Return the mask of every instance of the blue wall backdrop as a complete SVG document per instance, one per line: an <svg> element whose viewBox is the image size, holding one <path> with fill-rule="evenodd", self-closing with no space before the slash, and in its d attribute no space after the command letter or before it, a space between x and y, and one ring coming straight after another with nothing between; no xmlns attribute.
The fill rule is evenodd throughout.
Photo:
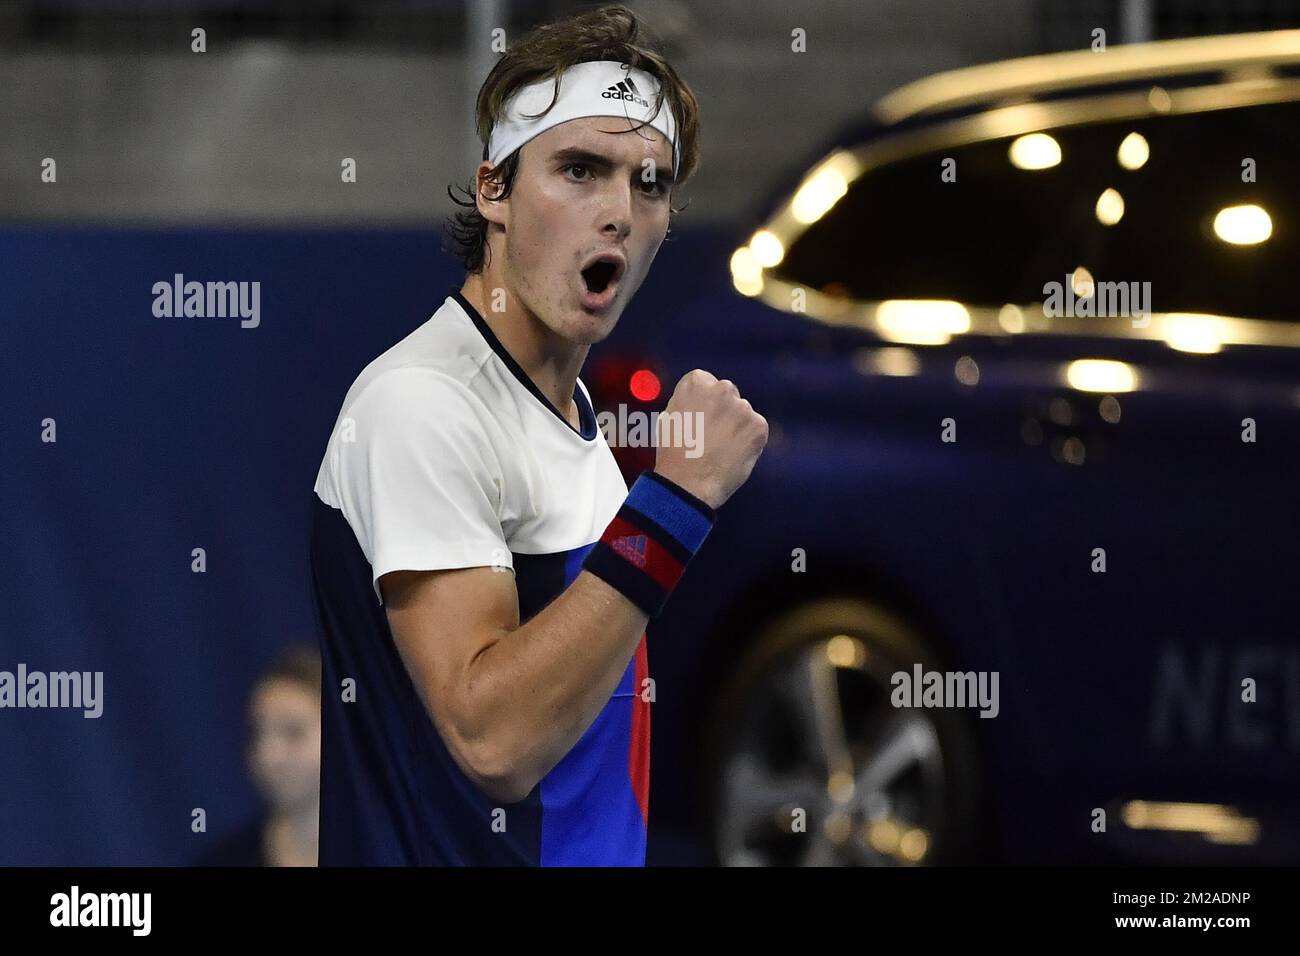
<svg viewBox="0 0 1300 956"><path fill-rule="evenodd" d="M0 709L0 864L123 865L188 863L257 809L242 764L243 707L254 676L290 641L316 641L307 560L308 514L315 473L345 390L365 364L425 320L463 276L458 263L440 252L437 231L45 229L0 228L0 370L4 389L0 583L5 612L0 628L0 670L103 671L103 715L89 720L78 710ZM731 236L698 232L672 236L610 343L692 333L673 324L682 302L725 286ZM242 329L238 318L154 317L152 287L178 273L193 281L260 281L260 326ZM191 813L200 806L207 812L207 834L191 833ZM190 570L195 547L206 550L206 573ZM57 442L41 442L44 419L55 420Z"/></svg>

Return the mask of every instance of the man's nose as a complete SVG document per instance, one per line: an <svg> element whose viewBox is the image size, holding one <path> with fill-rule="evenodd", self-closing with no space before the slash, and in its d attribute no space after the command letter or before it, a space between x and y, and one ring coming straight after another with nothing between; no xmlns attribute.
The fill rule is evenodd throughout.
<svg viewBox="0 0 1300 956"><path fill-rule="evenodd" d="M602 221L601 226L603 232L612 232L620 239L625 238L630 232L632 221L632 200L631 187L626 183L611 182L604 194L601 212Z"/></svg>

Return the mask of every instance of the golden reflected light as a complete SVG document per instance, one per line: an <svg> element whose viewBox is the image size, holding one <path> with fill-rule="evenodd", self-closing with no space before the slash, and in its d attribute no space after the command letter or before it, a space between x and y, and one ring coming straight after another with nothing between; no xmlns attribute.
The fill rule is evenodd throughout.
<svg viewBox="0 0 1300 956"><path fill-rule="evenodd" d="M1095 290L1095 284L1093 276L1087 268L1082 266L1078 266L1071 272L1071 285L1074 295L1081 298L1086 298L1092 296Z"/></svg>
<svg viewBox="0 0 1300 956"><path fill-rule="evenodd" d="M1022 170L1040 170L1053 167L1061 163L1062 155L1059 143L1050 135L1043 133L1031 133L1019 137L1012 142L1008 152L1009 158L1013 165Z"/></svg>
<svg viewBox="0 0 1300 956"><path fill-rule="evenodd" d="M749 245L756 261L762 268L770 268L779 264L784 257L785 249L779 238L768 230L758 230L751 239Z"/></svg>
<svg viewBox="0 0 1300 956"><path fill-rule="evenodd" d="M873 821L866 825L867 830L866 835L869 844L880 853L892 855L896 853L901 837L900 828L889 818Z"/></svg>
<svg viewBox="0 0 1300 956"><path fill-rule="evenodd" d="M1257 842L1260 829L1258 820L1240 815L1235 808L1214 804L1182 803L1134 800L1127 803L1121 808L1121 819L1130 829L1148 829L1202 834L1208 841L1221 844L1247 845Z"/></svg>
<svg viewBox="0 0 1300 956"><path fill-rule="evenodd" d="M872 374L897 377L917 376L921 370L921 361L914 349L897 346L871 349L862 349L855 353L853 361L856 369L863 374Z"/></svg>
<svg viewBox="0 0 1300 956"><path fill-rule="evenodd" d="M1164 335L1166 342L1170 347L1183 352L1206 354L1216 353L1222 350L1224 337L1222 319L1215 315L1188 313L1171 313L1164 317Z"/></svg>
<svg viewBox="0 0 1300 956"><path fill-rule="evenodd" d="M847 635L836 635L829 640L826 646L826 654L828 662L834 666L844 668L852 668L857 666L861 659L860 650L861 646L858 641Z"/></svg>
<svg viewBox="0 0 1300 956"><path fill-rule="evenodd" d="M761 267L756 260L750 247L746 246L738 249L733 253L730 262L730 267L734 286L740 293L749 296L757 296L762 290L763 286L762 271Z"/></svg>
<svg viewBox="0 0 1300 956"><path fill-rule="evenodd" d="M927 832L918 828L914 828L905 832L899 842L899 851L906 860L912 863L917 863L924 857L927 851L929 842Z"/></svg>
<svg viewBox="0 0 1300 956"><path fill-rule="evenodd" d="M847 193L849 179L842 161L832 160L823 164L804 181L792 200L791 214L799 223L810 224L817 221Z"/></svg>
<svg viewBox="0 0 1300 956"><path fill-rule="evenodd" d="M855 780L852 773L844 770L836 770L829 775L827 783L827 794L833 800L839 803L847 803L852 800L855 789Z"/></svg>
<svg viewBox="0 0 1300 956"><path fill-rule="evenodd" d="M999 311L997 318L999 326L1007 333L1015 334L1023 332L1025 328L1025 319L1024 314L1020 307L1013 304L1005 304Z"/></svg>
<svg viewBox="0 0 1300 956"><path fill-rule="evenodd" d="M1272 234L1272 221L1270 215L1261 207L1252 203L1224 208L1215 217L1213 229L1221 240L1236 245L1249 245L1261 243L1267 240Z"/></svg>
<svg viewBox="0 0 1300 956"><path fill-rule="evenodd" d="M1141 168L1149 159L1150 151L1148 142L1144 136L1136 132L1131 132L1124 138L1118 149L1117 156L1119 164L1125 169L1134 170Z"/></svg>
<svg viewBox="0 0 1300 956"><path fill-rule="evenodd" d="M1114 225L1122 219L1125 211L1125 203L1120 193L1115 188L1107 188L1099 197L1096 204L1095 211L1098 220L1104 225Z"/></svg>
<svg viewBox="0 0 1300 956"><path fill-rule="evenodd" d="M1065 371L1065 380L1069 386L1081 391L1117 393L1133 391L1137 386L1138 377L1135 369L1127 363L1112 360L1090 359L1079 359L1069 363Z"/></svg>
<svg viewBox="0 0 1300 956"><path fill-rule="evenodd" d="M878 330L884 339L901 344L940 345L949 341L952 335L966 333L970 327L969 311L960 303L948 300L919 300L885 300L877 305L875 315Z"/></svg>

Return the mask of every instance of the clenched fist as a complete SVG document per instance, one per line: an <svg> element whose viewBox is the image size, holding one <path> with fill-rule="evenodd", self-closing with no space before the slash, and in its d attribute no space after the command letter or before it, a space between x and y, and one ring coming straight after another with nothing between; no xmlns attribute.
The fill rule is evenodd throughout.
<svg viewBox="0 0 1300 956"><path fill-rule="evenodd" d="M747 480L768 439L768 424L739 393L735 384L728 380L719 380L707 371L696 369L680 378L662 416L655 470L714 508L718 508ZM665 441L663 423L677 417L672 413L678 413L681 420L692 419L700 430L701 450L677 447L670 441Z"/></svg>

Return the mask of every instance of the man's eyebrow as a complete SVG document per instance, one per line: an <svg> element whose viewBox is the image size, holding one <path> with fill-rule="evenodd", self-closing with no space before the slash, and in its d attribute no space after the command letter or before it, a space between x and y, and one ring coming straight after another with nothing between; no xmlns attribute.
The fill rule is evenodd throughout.
<svg viewBox="0 0 1300 956"><path fill-rule="evenodd" d="M608 157L579 147L567 147L555 151L551 156L551 162L562 161L580 163L595 166L602 169L611 169L614 164ZM675 182L675 173L670 170L662 170L656 167L656 178L667 186L672 186Z"/></svg>

